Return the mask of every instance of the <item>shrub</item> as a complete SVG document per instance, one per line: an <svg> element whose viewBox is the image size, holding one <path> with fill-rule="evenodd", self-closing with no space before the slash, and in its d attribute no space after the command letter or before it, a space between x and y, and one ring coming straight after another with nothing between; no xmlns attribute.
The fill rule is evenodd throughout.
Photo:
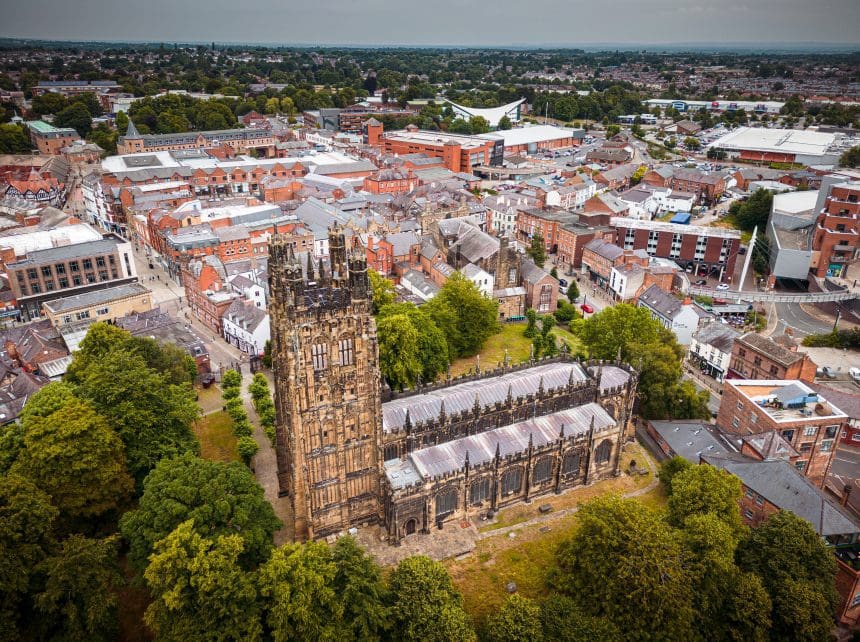
<svg viewBox="0 0 860 642"><path fill-rule="evenodd" d="M241 436L237 442L237 449L240 456L245 464L249 464L251 459L258 451L259 447L256 441L251 436Z"/></svg>
<svg viewBox="0 0 860 642"><path fill-rule="evenodd" d="M253 429L247 417L241 419L234 422L232 431L237 438L241 438L247 436L251 436L253 432Z"/></svg>

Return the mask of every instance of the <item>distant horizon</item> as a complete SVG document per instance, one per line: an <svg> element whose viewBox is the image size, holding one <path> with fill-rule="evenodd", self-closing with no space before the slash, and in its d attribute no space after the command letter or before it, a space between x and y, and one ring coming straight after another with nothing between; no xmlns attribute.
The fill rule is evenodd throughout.
<svg viewBox="0 0 860 642"><path fill-rule="evenodd" d="M435 0L431 5L421 0L317 0L311 4L270 0L149 0L145 5L129 0L27 0L6 11L0 31L1 37L45 41L140 43L218 43L266 46L380 48L392 47L559 48L604 48L622 49L662 48L768 50L818 50L851 49L860 47L860 3L856 0L773 0L726 0L719 4L708 0L605 0L599 4L588 0L531 0L528 4L511 0Z"/></svg>
<svg viewBox="0 0 860 642"><path fill-rule="evenodd" d="M815 41L770 42L726 41L696 42L677 41L661 42L617 42L547 43L473 44L460 43L454 44L362 43L308 42L190 40L73 38L69 39L0 35L0 43L80 45L90 44L109 45L138 45L157 46L161 45L210 46L241 47L286 48L363 49L427 49L506 50L518 51L541 50L563 50L578 49L591 53L610 53L614 51L646 51L671 50L675 53L718 51L728 53L815 52L819 53L860 52L860 42L837 42Z"/></svg>

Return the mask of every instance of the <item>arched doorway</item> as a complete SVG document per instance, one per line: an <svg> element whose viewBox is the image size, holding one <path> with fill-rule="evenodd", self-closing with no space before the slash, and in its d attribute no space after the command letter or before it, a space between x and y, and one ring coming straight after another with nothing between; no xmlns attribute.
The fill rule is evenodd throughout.
<svg viewBox="0 0 860 642"><path fill-rule="evenodd" d="M404 528L405 535L407 536L411 535L415 533L417 529L417 521L415 518L411 518L405 523Z"/></svg>

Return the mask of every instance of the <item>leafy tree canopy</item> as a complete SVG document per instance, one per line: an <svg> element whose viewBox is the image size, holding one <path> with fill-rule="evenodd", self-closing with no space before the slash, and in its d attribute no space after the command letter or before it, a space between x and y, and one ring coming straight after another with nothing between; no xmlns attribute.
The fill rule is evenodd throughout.
<svg viewBox="0 0 860 642"><path fill-rule="evenodd" d="M247 467L237 462L215 462L204 460L187 453L181 456L160 461L152 472L147 476L138 509L126 513L120 521L120 530L130 546L129 559L133 567L142 570L156 543L167 535L180 524L193 519L194 529L205 536L238 533L243 542L243 563L256 564L266 558L271 547L272 535L282 525L275 515L261 488Z"/></svg>
<svg viewBox="0 0 860 642"><path fill-rule="evenodd" d="M38 571L44 576L44 587L34 596L35 607L39 615L40 638L86 642L115 639L117 626L116 610L118 600L114 589L123 582L117 564L118 535L103 539L89 539L79 535L72 535L63 542L57 554L46 559L39 564Z"/></svg>
<svg viewBox="0 0 860 642"><path fill-rule="evenodd" d="M158 638L168 640L200 640L209 639L259 641L262 637L259 603L252 575L244 571L238 560L243 552L243 538L239 535L219 536L212 539L203 538L195 529L192 519L180 524L175 530L156 544L144 577L153 600L145 612L145 622L156 634Z"/></svg>
<svg viewBox="0 0 860 642"><path fill-rule="evenodd" d="M461 597L454 587L447 570L439 564L424 556L414 556L402 560L392 574L390 581L390 589L394 599L392 611L395 629L400 639L411 640L425 640L429 642L446 642L450 640L473 641L477 639L466 614L463 610Z"/></svg>
<svg viewBox="0 0 860 642"><path fill-rule="evenodd" d="M452 360L458 357L471 356L477 353L483 346L485 341L499 330L497 302L484 296L474 283L459 273L455 273L446 282L435 297L422 307L443 333L448 343L448 357Z"/></svg>

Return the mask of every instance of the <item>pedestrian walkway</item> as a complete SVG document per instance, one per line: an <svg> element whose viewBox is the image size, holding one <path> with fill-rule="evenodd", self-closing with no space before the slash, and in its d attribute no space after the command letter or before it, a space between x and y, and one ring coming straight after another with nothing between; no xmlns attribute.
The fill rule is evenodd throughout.
<svg viewBox="0 0 860 642"><path fill-rule="evenodd" d="M275 513L285 526L274 534L274 542L276 546L293 541L293 534L291 530L292 514L289 497L279 497L279 489L277 473L277 463L275 450L260 424L259 419L254 409L248 387L254 377L248 373L243 374L241 395L247 414L254 428L253 436L259 447L258 451L251 462L257 481L263 488L265 497L272 506ZM270 392L274 390L270 379Z"/></svg>

